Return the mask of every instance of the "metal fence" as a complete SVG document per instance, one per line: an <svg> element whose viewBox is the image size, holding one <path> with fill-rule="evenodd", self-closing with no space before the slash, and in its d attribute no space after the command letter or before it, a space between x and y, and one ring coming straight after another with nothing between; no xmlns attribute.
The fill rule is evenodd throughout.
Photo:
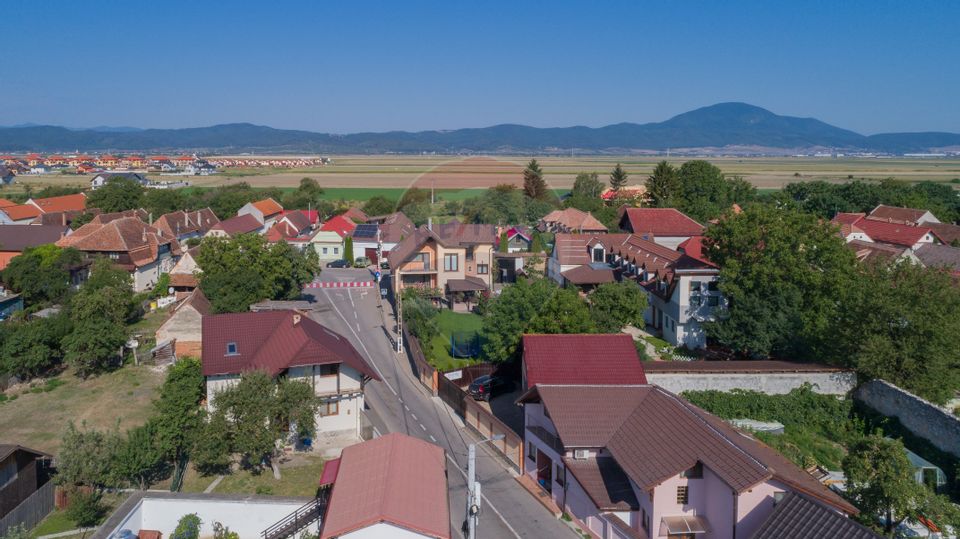
<svg viewBox="0 0 960 539"><path fill-rule="evenodd" d="M28 530L33 528L54 509L54 493L56 486L53 481L49 481L22 502L0 520L0 536L4 536L9 529L22 524Z"/></svg>

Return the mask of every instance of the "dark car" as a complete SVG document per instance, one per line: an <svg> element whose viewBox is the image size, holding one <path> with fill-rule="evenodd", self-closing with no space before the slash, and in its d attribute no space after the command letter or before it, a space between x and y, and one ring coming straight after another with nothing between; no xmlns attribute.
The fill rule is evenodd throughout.
<svg viewBox="0 0 960 539"><path fill-rule="evenodd" d="M341 259L339 260L332 261L326 264L326 268L342 268L351 267L350 263L346 260Z"/></svg>
<svg viewBox="0 0 960 539"><path fill-rule="evenodd" d="M484 375L475 379L470 385L468 389L469 394L476 400L489 401L491 397L501 393L505 393L510 391L510 384L504 379L500 377L492 375Z"/></svg>

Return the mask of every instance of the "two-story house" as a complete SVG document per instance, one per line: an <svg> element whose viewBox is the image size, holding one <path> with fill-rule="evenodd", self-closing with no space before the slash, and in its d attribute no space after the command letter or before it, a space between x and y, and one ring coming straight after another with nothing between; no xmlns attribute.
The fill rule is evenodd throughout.
<svg viewBox="0 0 960 539"><path fill-rule="evenodd" d="M85 253L88 257L103 256L107 257L117 266L132 274L134 291L140 292L151 289L158 281L161 274L170 272L181 254L180 246L176 239L145 223L137 217L130 216L113 219L108 222L101 220L104 216L100 215L71 234L57 241L56 245L62 247L71 247Z"/></svg>
<svg viewBox="0 0 960 539"><path fill-rule="evenodd" d="M283 207L271 197L270 198L248 203L241 207L237 212L237 216L251 215L257 219L261 225L261 231L265 231L271 228L274 224L283 214Z"/></svg>
<svg viewBox="0 0 960 539"><path fill-rule="evenodd" d="M191 238L201 238L215 226L220 223L219 219L209 207L198 210L188 212L179 210L162 215L153 222L153 226L164 232L167 236L175 237L181 242Z"/></svg>
<svg viewBox="0 0 960 539"><path fill-rule="evenodd" d="M361 430L361 412L364 408L364 385L371 379L380 380L374 370L347 339L298 312L283 310L210 315L202 317L202 371L206 381L207 406L215 406L217 392L239 381L242 373L260 369L275 377L281 376L307 382L322 401L316 417L317 436L345 434L359 437Z"/></svg>
<svg viewBox="0 0 960 539"><path fill-rule="evenodd" d="M491 289L493 280L491 270L497 228L493 225L459 223L455 221L446 224L421 227L398 244L390 254L389 261L393 274L394 292L399 293L404 288L412 286L439 290L441 294L451 296L462 293L473 294Z"/></svg>
<svg viewBox="0 0 960 539"><path fill-rule="evenodd" d="M357 225L351 232L354 256L358 258L364 256L370 259L373 263L377 263L377 250L379 245L381 249L381 262L386 261L395 247L402 241L413 234L417 227L403 212L395 212L387 215L369 217L368 221L364 224Z"/></svg>
<svg viewBox="0 0 960 539"><path fill-rule="evenodd" d="M702 235L704 228L701 224L695 221L675 208L632 208L624 206L620 210L619 225L622 230L646 237L656 243L675 250L681 243L692 237Z"/></svg>
<svg viewBox="0 0 960 539"><path fill-rule="evenodd" d="M592 233L604 233L608 231L607 227L589 213L575 208L564 208L566 209L552 211L539 220L538 225L538 229L542 231L560 233L579 233L583 234Z"/></svg>
<svg viewBox="0 0 960 539"><path fill-rule="evenodd" d="M525 407L525 455L523 472L551 496L554 503L599 538L735 539L752 537L770 516L779 500L791 493L806 495L832 512L847 515L858 513L856 508L768 446L666 390L654 385L574 385L537 383L517 400Z"/></svg>

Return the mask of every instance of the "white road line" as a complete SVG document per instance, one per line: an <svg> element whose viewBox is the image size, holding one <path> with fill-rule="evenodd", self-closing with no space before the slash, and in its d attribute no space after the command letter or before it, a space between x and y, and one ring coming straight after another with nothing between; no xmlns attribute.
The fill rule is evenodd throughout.
<svg viewBox="0 0 960 539"><path fill-rule="evenodd" d="M418 421L418 417L417 419L416 415L411 413L411 416L414 421Z"/></svg>
<svg viewBox="0 0 960 539"><path fill-rule="evenodd" d="M397 398L399 396L398 392L394 389L386 379L376 364L372 359L372 355L370 354L363 341L359 336L358 333L353 331L346 319L335 303L331 300L331 304L338 315L344 322L348 329L352 332L366 355L369 362L383 382ZM330 296L326 289L321 289L330 301Z"/></svg>
<svg viewBox="0 0 960 539"><path fill-rule="evenodd" d="M350 300L351 304L351 305L355 310L356 308L356 307L353 300L351 290L348 289L348 296Z"/></svg>
<svg viewBox="0 0 960 539"><path fill-rule="evenodd" d="M429 436L431 442L435 443L437 442L436 438L432 435Z"/></svg>
<svg viewBox="0 0 960 539"><path fill-rule="evenodd" d="M419 425L423 431L427 431L426 430L425 426L421 423Z"/></svg>
<svg viewBox="0 0 960 539"><path fill-rule="evenodd" d="M404 405L404 409L409 412L410 410L410 408L406 405Z"/></svg>
<svg viewBox="0 0 960 539"><path fill-rule="evenodd" d="M504 517L489 500L486 495L481 492L481 498L486 504L497 516L514 536L518 539L520 539L520 536ZM459 471L462 476L467 480L467 475L465 471L463 471L458 463L447 453L446 458L452 463L454 468Z"/></svg>

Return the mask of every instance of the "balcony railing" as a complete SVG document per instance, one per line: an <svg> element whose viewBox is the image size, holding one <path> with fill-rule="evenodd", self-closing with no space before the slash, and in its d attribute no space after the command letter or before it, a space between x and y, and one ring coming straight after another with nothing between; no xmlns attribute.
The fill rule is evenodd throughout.
<svg viewBox="0 0 960 539"><path fill-rule="evenodd" d="M402 271L434 271L437 269L431 265L430 261L411 261L403 266Z"/></svg>
<svg viewBox="0 0 960 539"><path fill-rule="evenodd" d="M562 443L560 439L545 428L537 425L529 425L525 428L532 434L538 438L557 453L562 456L566 453Z"/></svg>

